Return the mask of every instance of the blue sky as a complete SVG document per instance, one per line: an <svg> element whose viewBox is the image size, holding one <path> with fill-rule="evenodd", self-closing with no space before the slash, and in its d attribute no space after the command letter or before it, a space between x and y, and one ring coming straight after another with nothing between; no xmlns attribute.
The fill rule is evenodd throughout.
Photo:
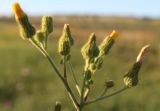
<svg viewBox="0 0 160 111"><path fill-rule="evenodd" d="M122 15L131 16L143 17L145 16L149 17L160 18L160 0L0 0L0 15L10 15L12 14L12 10L11 8L12 4L14 1L18 1L26 12L33 15L37 15L56 14L79 14L84 15L82 14L99 15L117 15L124 16Z"/></svg>

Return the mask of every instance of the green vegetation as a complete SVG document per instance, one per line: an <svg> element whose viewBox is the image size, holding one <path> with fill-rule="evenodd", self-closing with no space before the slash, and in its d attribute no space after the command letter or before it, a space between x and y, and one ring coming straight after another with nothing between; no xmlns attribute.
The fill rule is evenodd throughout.
<svg viewBox="0 0 160 111"><path fill-rule="evenodd" d="M106 36L106 32L110 32L114 28L119 29L120 35L115 45L111 51L109 56L105 58L104 64L102 70L97 71L94 77L95 84L91 90L97 93L91 94L90 98L99 95L104 88L104 82L107 80L113 79L116 83L114 88L110 91L114 90L123 84L122 78L124 74L132 65L138 52L142 46L149 43L152 47L148 57L147 57L144 65L142 68L140 76L140 85L121 94L103 101L97 103L84 108L84 111L92 110L93 111L104 111L108 110L113 111L136 111L134 110L141 111L158 111L159 105L160 100L158 98L160 94L160 91L158 87L159 83L159 75L158 69L160 65L159 56L160 58L159 47L159 37L160 33L158 32L160 24L160 21L156 20L144 20L129 18L121 18L93 17L54 17L55 29L53 35L50 36L48 45L49 51L55 59L57 64L59 64L60 57L57 51L57 43L59 38L61 34L62 27L64 23L69 23L71 26L72 33L75 39L74 47L71 52L72 53L72 57L71 61L75 70L79 72L75 74L82 80L83 63L83 59L78 49L80 49L85 42L91 32L96 32L98 39L98 43ZM20 39L18 32L18 28L13 20L1 19L0 27L4 27L0 31L0 55L1 59L0 66L0 110L5 111L43 111L47 109L48 111L52 111L56 101L58 100L62 102L62 107L64 111L69 111L74 109L69 99L67 94L66 94L62 84L55 74L52 74L52 70L50 66L43 56L28 43ZM40 19L33 18L33 23L40 27ZM69 81L74 88L73 84L70 79ZM67 75L71 78L73 76Z"/></svg>

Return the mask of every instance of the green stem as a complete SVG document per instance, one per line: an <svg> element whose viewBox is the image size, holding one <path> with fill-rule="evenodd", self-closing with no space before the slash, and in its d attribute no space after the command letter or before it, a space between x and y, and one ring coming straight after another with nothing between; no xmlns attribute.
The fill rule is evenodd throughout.
<svg viewBox="0 0 160 111"><path fill-rule="evenodd" d="M127 89L129 88L125 87L121 89L108 95L103 96L98 98L97 99L86 102L85 105L88 105L99 101L110 97L120 93L126 90Z"/></svg>
<svg viewBox="0 0 160 111"><path fill-rule="evenodd" d="M106 87L100 96L101 97L105 95L107 91L108 88Z"/></svg>
<svg viewBox="0 0 160 111"><path fill-rule="evenodd" d="M32 39L30 39L30 41L39 51L43 53L43 54L47 59L49 63L50 63L52 67L55 71L57 75L63 83L69 95L69 96L73 103L76 109L80 108L79 107L79 104L76 99L71 89L70 88L69 84L68 83L63 77L56 66L49 54L42 48L36 43L37 42Z"/></svg>
<svg viewBox="0 0 160 111"><path fill-rule="evenodd" d="M85 86L86 78L87 73L86 75L89 65L89 60L86 60L85 63L85 68L83 81L81 91L80 106L81 110L82 109L84 105L84 95L86 84Z"/></svg>
<svg viewBox="0 0 160 111"><path fill-rule="evenodd" d="M73 67L70 61L71 60L68 61L70 68L71 72L74 80L77 86L78 85L79 87L79 84L75 75L74 70L73 72Z"/></svg>
<svg viewBox="0 0 160 111"><path fill-rule="evenodd" d="M86 85L85 87L86 77L86 72L85 70L84 75L82 86L81 92L80 105L81 110L82 109L84 105L84 95L85 89Z"/></svg>
<svg viewBox="0 0 160 111"><path fill-rule="evenodd" d="M67 78L66 65L66 56L63 56L64 64L64 80L65 78L67 82Z"/></svg>
<svg viewBox="0 0 160 111"><path fill-rule="evenodd" d="M79 95L81 95L81 94L78 81L77 80L77 79L73 70L73 67L69 59L68 63L69 63L70 70L72 74L73 78L75 82L75 86L77 90Z"/></svg>

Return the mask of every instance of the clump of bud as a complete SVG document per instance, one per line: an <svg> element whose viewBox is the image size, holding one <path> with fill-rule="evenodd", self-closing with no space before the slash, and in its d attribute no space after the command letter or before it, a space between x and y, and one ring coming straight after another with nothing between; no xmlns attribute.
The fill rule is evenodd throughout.
<svg viewBox="0 0 160 111"><path fill-rule="evenodd" d="M114 43L116 38L118 37L118 34L114 29L111 34L105 38L99 46L100 54L100 56L103 56L108 54Z"/></svg>
<svg viewBox="0 0 160 111"><path fill-rule="evenodd" d="M144 59L144 55L145 55L149 48L149 45L147 45L143 47L137 57L137 59L133 66L132 67L129 72L127 72L123 79L124 81L125 86L130 87L136 86L138 83L138 74L140 70L142 63Z"/></svg>
<svg viewBox="0 0 160 111"><path fill-rule="evenodd" d="M56 102L55 109L54 111L61 111L61 103L60 102Z"/></svg>
<svg viewBox="0 0 160 111"><path fill-rule="evenodd" d="M70 29L68 24L65 24L64 27L63 32L59 40L58 52L62 55L65 56L69 55L71 46L72 46L74 42L72 37L71 34Z"/></svg>
<svg viewBox="0 0 160 111"><path fill-rule="evenodd" d="M94 33L92 33L89 38L87 43L81 48L81 52L84 59L87 60L92 60L96 57L98 56L99 52L99 50L96 44L96 37Z"/></svg>
<svg viewBox="0 0 160 111"><path fill-rule="evenodd" d="M112 88L114 85L114 81L112 80L108 80L110 81L105 82L105 85L107 89L110 88Z"/></svg>
<svg viewBox="0 0 160 111"><path fill-rule="evenodd" d="M20 3L15 2L17 3L14 3L12 7L15 15L16 20L20 28L20 33L22 38L25 39L32 38L36 31L34 27L33 27L29 21L27 16L21 8L19 4Z"/></svg>
<svg viewBox="0 0 160 111"><path fill-rule="evenodd" d="M45 32L47 36L51 33L53 32L53 21L51 16L43 16L42 19L41 28L42 32Z"/></svg>

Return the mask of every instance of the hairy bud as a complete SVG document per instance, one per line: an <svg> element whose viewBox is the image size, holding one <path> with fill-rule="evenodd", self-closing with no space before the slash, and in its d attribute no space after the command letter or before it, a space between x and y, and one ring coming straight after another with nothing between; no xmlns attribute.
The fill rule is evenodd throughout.
<svg viewBox="0 0 160 111"><path fill-rule="evenodd" d="M89 38L88 42L81 48L81 52L84 59L86 60L90 59L91 60L98 56L99 52L99 50L96 44L96 37L94 33L92 33Z"/></svg>
<svg viewBox="0 0 160 111"><path fill-rule="evenodd" d="M23 11L18 3L14 3L12 9L13 7L13 12L14 10L16 20L20 28L20 33L22 38L25 39L32 38L36 31L35 29L30 23L27 16Z"/></svg>
<svg viewBox="0 0 160 111"><path fill-rule="evenodd" d="M100 56L103 56L108 54L113 45L115 41L115 38L119 37L118 36L117 32L114 30L113 30L111 34L105 38L99 46L100 54Z"/></svg>
<svg viewBox="0 0 160 111"><path fill-rule="evenodd" d="M90 70L86 70L85 72L86 80L86 84L85 82L86 86L88 86L92 84L93 84L92 76L92 72Z"/></svg>
<svg viewBox="0 0 160 111"><path fill-rule="evenodd" d="M130 70L131 71L127 72L123 79L124 80L124 84L128 87L132 87L137 85L138 83L138 74L142 64L142 61L144 58L145 53L148 51L149 47L149 45L147 45L143 47L137 57L137 58L136 62Z"/></svg>
<svg viewBox="0 0 160 111"><path fill-rule="evenodd" d="M45 35L48 35L53 32L53 21L51 16L44 16L42 17L41 30L47 34Z"/></svg>
<svg viewBox="0 0 160 111"><path fill-rule="evenodd" d="M60 54L64 56L69 55L71 46L72 46L74 42L72 37L71 34L70 29L68 24L66 24L65 23L63 32L59 40L59 45L58 50Z"/></svg>
<svg viewBox="0 0 160 111"><path fill-rule="evenodd" d="M96 58L95 58L94 62L90 64L89 69L90 69L93 74L96 70L101 68L103 63L103 58L105 57L101 56Z"/></svg>
<svg viewBox="0 0 160 111"><path fill-rule="evenodd" d="M47 43L46 42L46 37L44 33L45 32L39 31L38 30L34 36L34 38L38 44L39 44L44 48L46 48Z"/></svg>
<svg viewBox="0 0 160 111"><path fill-rule="evenodd" d="M114 81L112 80L110 80L106 82L105 83L106 88L112 88L114 85Z"/></svg>
<svg viewBox="0 0 160 111"><path fill-rule="evenodd" d="M138 63L135 63L129 72L127 72L123 79L126 86L128 87L132 87L137 85L138 83L138 74L141 67L141 63L140 62L136 62Z"/></svg>
<svg viewBox="0 0 160 111"><path fill-rule="evenodd" d="M95 64L96 68L99 69L102 67L103 61L103 57L98 57L97 59L96 57Z"/></svg>

